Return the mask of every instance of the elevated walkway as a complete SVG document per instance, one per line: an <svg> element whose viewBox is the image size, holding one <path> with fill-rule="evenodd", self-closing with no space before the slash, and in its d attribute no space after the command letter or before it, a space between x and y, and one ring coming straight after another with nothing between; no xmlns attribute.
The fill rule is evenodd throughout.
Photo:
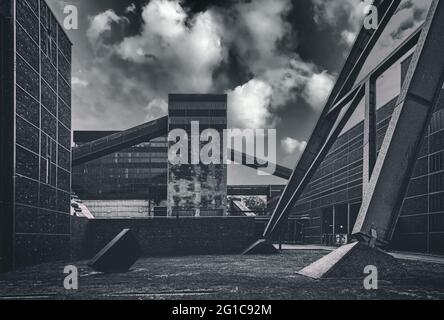
<svg viewBox="0 0 444 320"><path fill-rule="evenodd" d="M74 147L72 151L72 166L75 167L102 157L151 140L159 137L168 135L168 116L128 129L124 131L114 133L100 139ZM231 160L242 159L242 165L255 169L262 169L267 166L258 164L262 160L241 152L233 150L228 150L228 154L231 158ZM292 174L292 170L279 164L269 163L267 167L275 167L274 176L288 180Z"/></svg>
<svg viewBox="0 0 444 320"><path fill-rule="evenodd" d="M121 132L116 133L83 145L73 148L72 157L72 165L77 166L99 158L125 149L162 136L167 134L168 130L168 117L164 117Z"/></svg>

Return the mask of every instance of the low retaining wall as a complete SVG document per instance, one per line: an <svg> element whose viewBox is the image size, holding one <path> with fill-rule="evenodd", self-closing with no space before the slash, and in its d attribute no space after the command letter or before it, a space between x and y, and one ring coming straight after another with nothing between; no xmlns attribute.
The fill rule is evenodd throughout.
<svg viewBox="0 0 444 320"><path fill-rule="evenodd" d="M79 217L71 216L71 260L82 260L87 259L91 257L90 246L90 220L83 217Z"/></svg>
<svg viewBox="0 0 444 320"><path fill-rule="evenodd" d="M130 228L141 246L144 257L155 256L170 256L216 254L239 254L256 240L254 218L234 217L211 217L207 218L157 218L135 219L98 219L88 220L87 229L81 221L74 224L72 230L81 234L79 235L73 234L73 245L72 252L76 252L73 257L85 256L91 257L99 251L125 228ZM87 244L80 239L87 239Z"/></svg>
<svg viewBox="0 0 444 320"><path fill-rule="evenodd" d="M94 217L99 218L145 218L150 217L150 206L149 201L143 200L84 200L83 202L85 206L89 209Z"/></svg>

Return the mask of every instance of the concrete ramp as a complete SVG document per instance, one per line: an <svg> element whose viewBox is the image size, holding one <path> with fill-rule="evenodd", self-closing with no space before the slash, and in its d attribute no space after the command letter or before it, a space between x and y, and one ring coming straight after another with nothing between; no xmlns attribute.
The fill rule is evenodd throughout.
<svg viewBox="0 0 444 320"><path fill-rule="evenodd" d="M405 278L408 274L396 259L382 250L377 248L372 248L359 242L355 242L341 247L320 259L298 272L301 275L316 279L362 279L365 277L364 270L367 266L375 266L378 271L378 279L396 279Z"/></svg>

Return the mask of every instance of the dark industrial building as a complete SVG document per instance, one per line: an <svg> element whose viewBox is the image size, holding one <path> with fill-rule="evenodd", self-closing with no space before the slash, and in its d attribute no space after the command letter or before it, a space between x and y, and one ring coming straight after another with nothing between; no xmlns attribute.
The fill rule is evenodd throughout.
<svg viewBox="0 0 444 320"><path fill-rule="evenodd" d="M166 135L174 129L183 129L189 136L189 151L191 155L191 124L194 120L199 122L198 136L207 129L216 130L218 135L223 138L223 132L227 127L227 96L202 94L190 95L169 95L169 116L122 132L116 131L79 131L74 133L75 153L74 152L72 186L73 190L96 218L125 218L171 216L191 217L196 216L225 216L227 212L227 164L206 165L202 164L187 164L173 166L168 160L168 144ZM223 146L221 141L221 156ZM203 145L199 141L199 148Z"/></svg>
<svg viewBox="0 0 444 320"><path fill-rule="evenodd" d="M1 91L0 116L0 270L8 270L14 267L47 261L69 258L70 229L71 137L71 42L44 1L2 0L0 4L0 21L1 25L0 42L0 85Z"/></svg>
<svg viewBox="0 0 444 320"><path fill-rule="evenodd" d="M310 244L335 244L347 234L349 240L358 214L361 206L363 194L363 151L364 123L362 122L340 136L317 171L297 203L293 211L293 218L304 216L303 225L303 243ZM429 127L425 133L422 146L401 210L401 215L397 223L393 240L389 247L396 250L438 253L444 253L444 94L441 94L440 102L435 111ZM377 110L376 115L377 150L379 154L396 102L396 98ZM410 57L401 64L401 84L405 78L410 61ZM287 239L293 235L287 231Z"/></svg>
<svg viewBox="0 0 444 320"><path fill-rule="evenodd" d="M190 156L188 164L175 165L168 161L168 216L225 216L227 211L227 167L225 163L205 165L199 160L198 164L191 164L192 156ZM178 128L187 131L189 139L189 154L192 154L191 140L194 138L199 140L199 147L203 144L200 140L200 134L207 129L216 130L220 138L224 136L223 132L227 127L227 95L184 95L174 94L169 96L169 133ZM196 133L191 130L192 122L199 122L199 136L193 137ZM220 139L221 156L224 145Z"/></svg>
<svg viewBox="0 0 444 320"><path fill-rule="evenodd" d="M99 158L78 166L73 167L72 186L78 197L83 201L96 217L115 217L120 214L129 217L146 217L153 216L156 207L166 207L167 193L167 167L168 145L166 137L160 137ZM74 136L74 142L77 147L119 132L105 131L75 131Z"/></svg>

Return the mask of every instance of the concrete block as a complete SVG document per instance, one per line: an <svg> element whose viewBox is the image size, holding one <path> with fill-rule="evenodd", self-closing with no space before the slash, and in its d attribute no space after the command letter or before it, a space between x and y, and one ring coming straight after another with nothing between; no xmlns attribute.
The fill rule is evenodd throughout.
<svg viewBox="0 0 444 320"><path fill-rule="evenodd" d="M407 273L397 260L389 254L378 248L371 248L366 245L359 242L355 242L341 247L320 259L298 272L300 274L315 279L361 279L365 278L364 271L366 267L371 265L376 267L378 271L378 279L397 279L406 277Z"/></svg>

